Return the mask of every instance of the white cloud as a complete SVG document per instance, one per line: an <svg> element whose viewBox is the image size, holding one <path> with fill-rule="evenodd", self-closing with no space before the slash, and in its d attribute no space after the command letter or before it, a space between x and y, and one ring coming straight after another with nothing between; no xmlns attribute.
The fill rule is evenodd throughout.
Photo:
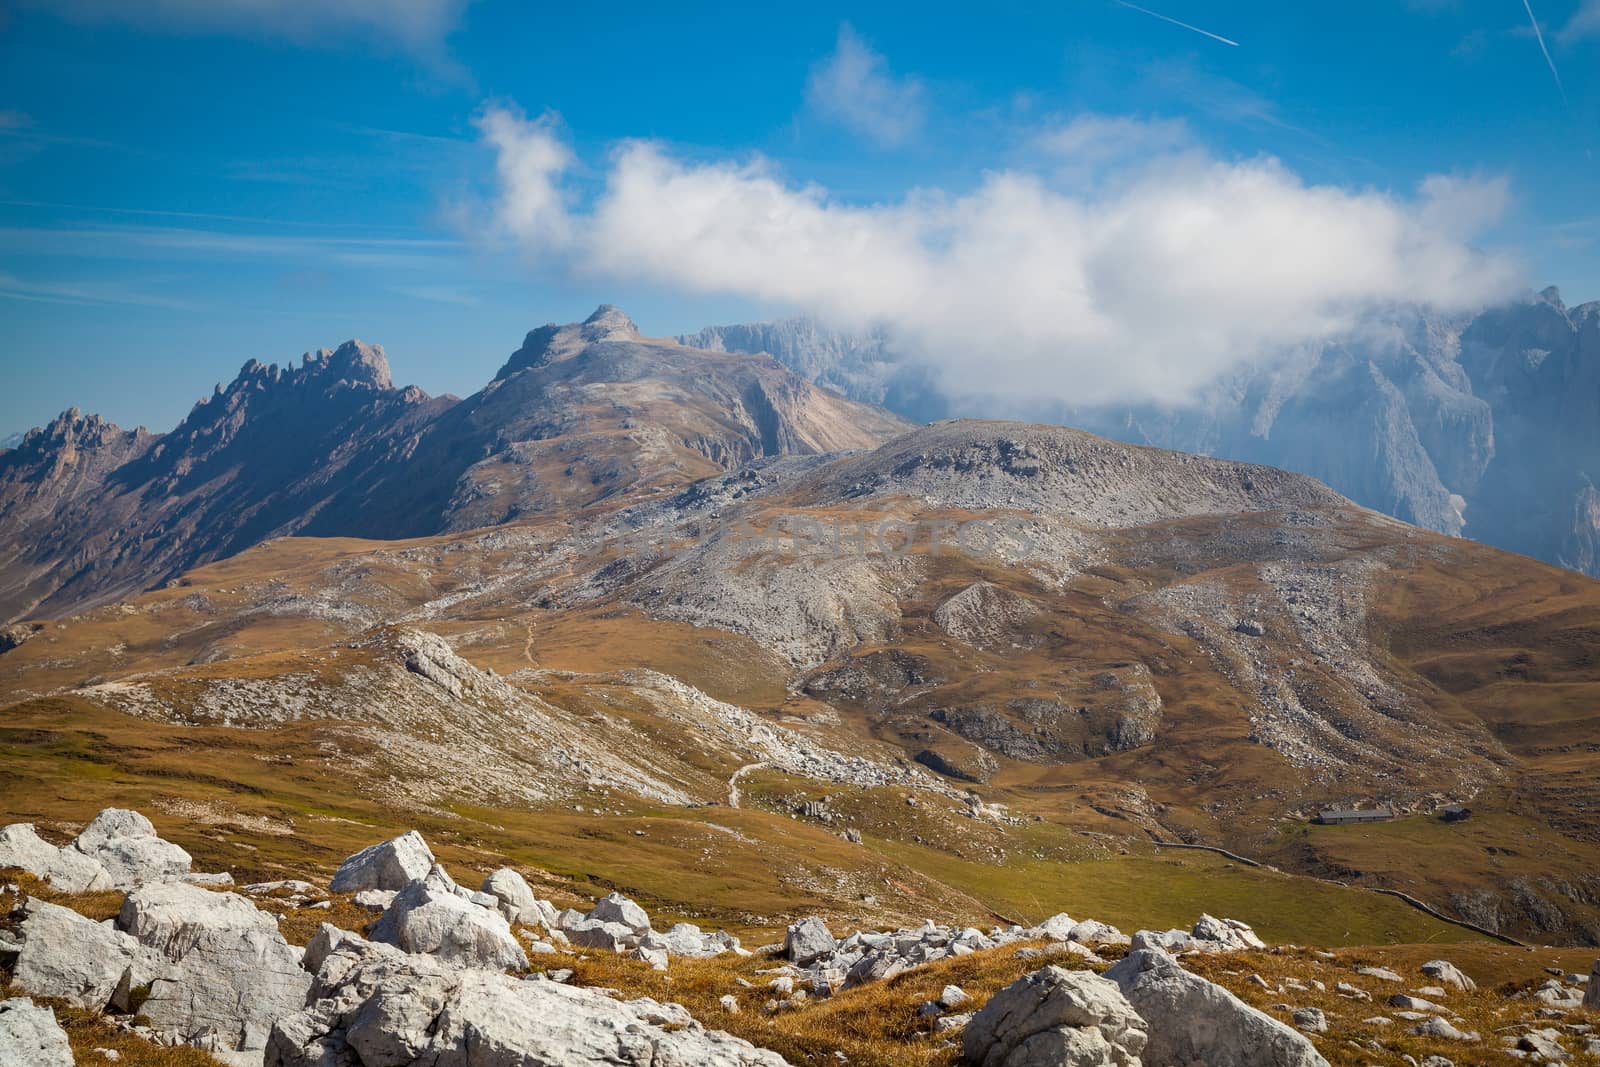
<svg viewBox="0 0 1600 1067"><path fill-rule="evenodd" d="M495 150L499 188L516 193L499 198L497 215L502 226L521 240L532 245L557 246L567 241L570 220L559 181L573 161L572 153L558 135L559 120L551 112L531 121L516 112L502 108L489 108L474 120L484 140Z"/></svg>
<svg viewBox="0 0 1600 1067"><path fill-rule="evenodd" d="M847 23L840 28L835 51L813 69L807 85L807 101L817 112L888 147L903 144L920 132L925 116L922 87L918 79L893 77L883 56L870 48Z"/></svg>
<svg viewBox="0 0 1600 1067"><path fill-rule="evenodd" d="M561 177L572 160L549 119L532 122L490 110L481 125L499 155L498 218L531 254L600 280L645 282L697 294L729 294L809 312L847 327L883 326L906 349L930 359L949 390L1017 400L1051 398L1078 403L1149 400L1181 403L1218 375L1255 358L1351 329L1374 308L1409 300L1451 309L1479 306L1512 290L1521 279L1514 263L1469 245L1504 205L1507 191L1503 182L1431 177L1412 196L1307 184L1276 160L1219 161L1197 150L1158 156L1093 196L1065 191L1046 177L1023 171L991 172L969 193L914 190L898 202L865 206L839 202L819 187L790 184L764 161L684 162L654 143L635 141L614 148L601 192L577 212L563 199ZM1124 132L1136 140L1166 140L1166 133L1132 124Z"/></svg>
<svg viewBox="0 0 1600 1067"><path fill-rule="evenodd" d="M409 50L436 56L442 53L444 39L455 28L469 0L203 0L150 0L132 5L123 0L33 0L51 13L82 22L114 22L168 30L259 34L315 43L329 36L356 38L379 37L396 43Z"/></svg>
<svg viewBox="0 0 1600 1067"><path fill-rule="evenodd" d="M1578 9L1556 36L1562 45L1568 45L1587 38L1600 38L1600 0L1583 0Z"/></svg>

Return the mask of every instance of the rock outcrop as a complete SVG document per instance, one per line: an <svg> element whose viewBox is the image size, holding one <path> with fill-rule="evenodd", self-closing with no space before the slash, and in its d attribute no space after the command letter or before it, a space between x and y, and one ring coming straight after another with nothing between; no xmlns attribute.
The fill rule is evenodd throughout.
<svg viewBox="0 0 1600 1067"><path fill-rule="evenodd" d="M1088 971L1069 971L1052 965L1029 975L998 992L967 1024L961 1037L964 1060L975 1067L1139 1067L1148 1038L1145 1023L1115 983Z"/></svg>
<svg viewBox="0 0 1600 1067"><path fill-rule="evenodd" d="M1155 949L1137 949L1105 973L1106 978L1116 983L1147 1025L1149 1038L1144 1057L1152 1064L1204 1064L1208 1067L1328 1067L1307 1037L1241 1001L1225 989L1183 969L1172 956Z"/></svg>
<svg viewBox="0 0 1600 1067"><path fill-rule="evenodd" d="M265 1067L326 1067L337 1062L355 1065L425 1063L438 1067L522 1067L529 1064L605 1063L625 1067L781 1067L783 1058L723 1033L705 1030L680 1007L647 1001L620 1002L602 994L538 978L522 980L489 971L456 969L431 956L376 953L354 941L334 948L323 959L312 1001L304 1010L283 1016L272 1029Z"/></svg>
<svg viewBox="0 0 1600 1067"><path fill-rule="evenodd" d="M1600 1010L1600 960L1596 960L1589 976L1584 998L1584 1006L1591 1010Z"/></svg>
<svg viewBox="0 0 1600 1067"><path fill-rule="evenodd" d="M408 953L430 955L455 966L492 969L527 968L528 958L498 908L498 900L491 896L485 901L473 900L473 895L457 886L441 866L435 865L423 878L409 883L400 891L370 931L373 940L393 945Z"/></svg>
<svg viewBox="0 0 1600 1067"><path fill-rule="evenodd" d="M1267 947L1248 924L1232 919L1218 919L1204 913L1190 931L1175 929L1162 932L1139 931L1133 936L1131 944L1133 949L1154 949L1175 954L1190 952L1221 953L1263 949Z"/></svg>

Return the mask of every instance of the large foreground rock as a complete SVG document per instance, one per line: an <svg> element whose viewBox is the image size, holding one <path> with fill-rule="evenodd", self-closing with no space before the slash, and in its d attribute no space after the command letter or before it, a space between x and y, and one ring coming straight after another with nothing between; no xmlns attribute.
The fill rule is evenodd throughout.
<svg viewBox="0 0 1600 1067"><path fill-rule="evenodd" d="M504 970L508 968L527 969L528 960L505 918L495 908L474 902L453 881L442 867L434 866L421 881L414 881L400 891L370 931L372 939L398 947L405 952L431 955L458 966Z"/></svg>
<svg viewBox="0 0 1600 1067"><path fill-rule="evenodd" d="M1071 971L1051 966L1029 975L997 993L968 1023L962 1037L964 1059L977 1067L1141 1067L1140 1055L1147 1043L1146 1025L1115 983L1088 971Z"/></svg>
<svg viewBox="0 0 1600 1067"><path fill-rule="evenodd" d="M337 893L352 893L364 890L401 890L412 882L425 878L437 861L421 834L414 830L393 839L371 846L347 858L337 871L330 885L330 891Z"/></svg>
<svg viewBox="0 0 1600 1067"><path fill-rule="evenodd" d="M185 849L159 837L150 821L138 812L115 808L102 810L72 844L74 850L99 862L109 874L117 889L128 889L145 883L179 879L190 872L192 859Z"/></svg>
<svg viewBox="0 0 1600 1067"><path fill-rule="evenodd" d="M15 868L28 872L64 892L75 893L102 891L115 888L112 878L99 862L70 848L59 848L39 838L32 824L20 823L0 828L0 868Z"/></svg>
<svg viewBox="0 0 1600 1067"><path fill-rule="evenodd" d="M1596 960L1592 968L1583 1003L1587 1009L1600 1011L1600 960Z"/></svg>
<svg viewBox="0 0 1600 1067"><path fill-rule="evenodd" d="M1148 1026L1149 1040L1143 1057L1152 1065L1185 1065L1200 1063L1210 1067L1328 1067L1326 1062L1307 1037L1246 1004L1225 989L1184 970L1175 959L1160 950L1142 949L1132 952L1104 975L1115 983Z"/></svg>
<svg viewBox="0 0 1600 1067"><path fill-rule="evenodd" d="M16 987L36 996L58 998L86 1010L127 1009L129 991L148 982L155 972L154 957L133 938L107 925L95 922L67 908L31 898L21 906L18 933L21 944L11 976Z"/></svg>
<svg viewBox="0 0 1600 1067"><path fill-rule="evenodd" d="M53 1011L26 998L15 998L0 1001L0 1067L73 1067L74 1059L67 1036L55 1019Z"/></svg>
<svg viewBox="0 0 1600 1067"><path fill-rule="evenodd" d="M303 1011L285 1016L273 1027L265 1059L266 1067L328 1067L335 1064L392 1065L420 1063L435 1067L528 1067L532 1065L605 1064L614 1067L783 1067L783 1058L729 1035L705 1030L680 1007L645 1000L623 1003L596 992L539 979L519 979L491 971L455 969L435 957L386 953L356 939L332 948L322 962L315 1002Z"/></svg>
<svg viewBox="0 0 1600 1067"><path fill-rule="evenodd" d="M301 967L301 954L286 942L273 919L243 897L179 883L159 883L139 887L126 897L117 926L160 957L162 967L139 1011L149 1018L150 1026L188 1044L217 1047L221 1051L262 1049L274 1019L302 1008L312 980Z"/></svg>

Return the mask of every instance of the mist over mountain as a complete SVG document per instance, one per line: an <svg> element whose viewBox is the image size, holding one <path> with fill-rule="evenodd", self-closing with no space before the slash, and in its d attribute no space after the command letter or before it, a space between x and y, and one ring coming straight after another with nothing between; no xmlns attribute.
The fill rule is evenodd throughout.
<svg viewBox="0 0 1600 1067"><path fill-rule="evenodd" d="M1066 398L1042 397L1022 415L1092 430L1115 439L1277 466L1316 477L1357 502L1441 533L1472 538L1588 573L1600 574L1600 498L1593 483L1600 474L1600 301L1568 308L1553 287L1531 298L1476 314L1440 315L1419 307L1397 307L1340 340L1298 347L1220 379L1189 406L1081 406ZM1018 412L1014 401L945 394L913 352L900 350L886 333L834 333L810 319L711 328L683 338L684 343L744 351L764 351L816 381L914 418Z"/></svg>

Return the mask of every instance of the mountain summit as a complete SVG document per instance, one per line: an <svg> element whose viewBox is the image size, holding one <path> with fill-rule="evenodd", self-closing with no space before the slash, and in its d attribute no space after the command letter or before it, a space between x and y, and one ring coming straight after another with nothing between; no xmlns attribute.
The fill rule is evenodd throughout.
<svg viewBox="0 0 1600 1067"><path fill-rule="evenodd" d="M522 347L515 352L497 374L494 380L499 381L523 370L570 358L592 344L611 341L638 341L641 336L637 326L628 315L615 305L603 303L583 323L562 325L550 323L528 333Z"/></svg>

